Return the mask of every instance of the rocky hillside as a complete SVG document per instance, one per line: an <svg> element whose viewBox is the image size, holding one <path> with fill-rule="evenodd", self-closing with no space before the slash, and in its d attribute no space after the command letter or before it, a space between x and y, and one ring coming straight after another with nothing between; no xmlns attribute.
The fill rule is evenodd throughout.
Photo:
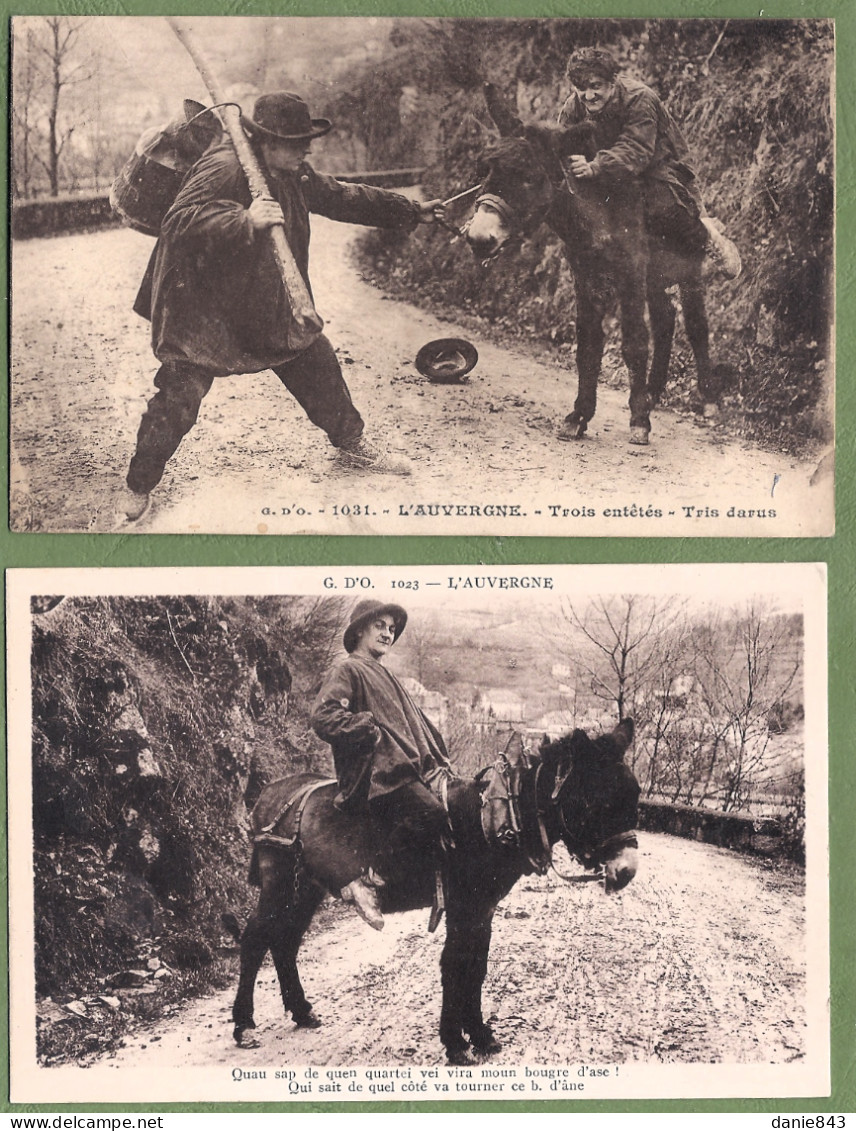
<svg viewBox="0 0 856 1131"><path fill-rule="evenodd" d="M308 730L308 707L319 676L340 644L341 603L298 598L170 598L83 598L34 601L33 680L33 805L37 991L45 1057L114 1041L131 1014L154 1010L223 976L217 956L224 942L221 913L247 911L253 895L246 882L248 854L247 814L264 782L296 768L330 769L329 750Z"/></svg>

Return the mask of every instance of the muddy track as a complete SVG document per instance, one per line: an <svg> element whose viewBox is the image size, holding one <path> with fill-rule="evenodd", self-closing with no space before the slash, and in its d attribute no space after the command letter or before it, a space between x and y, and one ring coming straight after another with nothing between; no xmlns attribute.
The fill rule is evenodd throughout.
<svg viewBox="0 0 856 1131"><path fill-rule="evenodd" d="M576 1063L789 1064L806 1056L804 903L801 872L705 845L654 834L642 834L638 877L621 895L607 898L596 884L566 886L554 875L523 878L497 911L484 1002L504 1050L489 1059L495 1065ZM193 1003L152 1029L137 1030L116 1054L101 1061L101 1067L145 1069L155 1079L158 1068L306 1064L343 1066L432 1065L445 1063L437 1032L440 1000L438 963L444 933L426 934L426 911L388 917L384 932L373 932L342 904L332 902L320 913L305 940L300 962L306 992L325 1024L318 1030L298 1030L284 1018L272 965L263 966L256 992L257 1050L237 1050L231 1040L231 990Z"/></svg>
<svg viewBox="0 0 856 1131"><path fill-rule="evenodd" d="M807 485L817 463L766 452L732 439L690 415L658 410L653 419L652 443L647 449L629 446L627 391L602 385L589 439L571 444L556 441L555 428L572 406L576 380L570 369L504 346L437 318L409 304L392 300L361 279L348 256L356 229L315 217L313 221L312 275L317 307L323 313L355 402L367 420L367 433L385 450L413 461L411 479L342 471L333 461L333 451L270 372L217 380L203 405L199 421L171 461L150 513L134 532L295 533L322 526L334 533L429 533L425 526L400 521L400 502L517 503L530 511L533 498L574 508L621 504L645 507L666 499L681 520L681 507L718 501L779 510L779 524L687 521L680 534L780 534L785 515L791 532L807 534L824 521L817 491ZM150 351L148 326L130 310L153 244L151 238L122 229L19 242L13 246L12 522L14 529L105 531L114 528L117 498L156 367ZM466 386L434 386L417 374L412 359L427 340L455 335L475 338L481 359ZM667 533L643 519L595 529L588 519L551 528L547 509L509 534ZM467 520L448 534L496 533L496 523ZM279 519L279 509L300 505L314 514L313 520ZM352 508L349 517L330 516L332 504ZM368 502L377 513L370 519L363 512Z"/></svg>

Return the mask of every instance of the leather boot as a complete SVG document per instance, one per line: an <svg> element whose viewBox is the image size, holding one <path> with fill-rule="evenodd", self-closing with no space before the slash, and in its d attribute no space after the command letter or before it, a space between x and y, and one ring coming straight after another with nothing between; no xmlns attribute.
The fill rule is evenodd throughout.
<svg viewBox="0 0 856 1131"><path fill-rule="evenodd" d="M345 902L352 903L360 917L375 930L382 930L384 926L384 920L380 909L377 892L377 886L371 882L368 877L359 877L341 890L341 897Z"/></svg>

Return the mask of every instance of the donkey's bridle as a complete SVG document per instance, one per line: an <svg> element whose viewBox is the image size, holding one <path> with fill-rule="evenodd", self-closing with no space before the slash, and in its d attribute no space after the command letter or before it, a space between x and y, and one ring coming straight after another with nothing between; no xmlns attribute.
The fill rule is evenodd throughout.
<svg viewBox="0 0 856 1131"><path fill-rule="evenodd" d="M516 220L516 213L507 202L497 195L481 192L482 185L477 185L441 202L442 208L476 192L481 194L475 198L474 210L478 210L481 205L486 205L497 213L516 232L518 226ZM465 236L471 220L459 227L444 219L437 221L456 237ZM482 261L488 262L509 246L516 237L513 236Z"/></svg>
<svg viewBox="0 0 856 1131"><path fill-rule="evenodd" d="M505 222L516 227L516 212L504 199L494 194L488 193L483 193L475 199L475 208L477 209L482 205L486 205L499 214Z"/></svg>
<svg viewBox="0 0 856 1131"><path fill-rule="evenodd" d="M568 785L573 766L556 782L550 797L549 808L558 814L559 823L562 831L562 841L575 858L585 867L591 867L590 861L603 861L615 851L625 848L638 848L638 841L635 831L628 831L612 835L591 849L581 848L577 836L567 823L561 802L563 793ZM566 876L554 869L565 882L583 882L601 878L599 875L587 876ZM548 840L544 823L545 812L539 808L538 819L542 842L547 845ZM539 765L537 772L539 775L543 765Z"/></svg>

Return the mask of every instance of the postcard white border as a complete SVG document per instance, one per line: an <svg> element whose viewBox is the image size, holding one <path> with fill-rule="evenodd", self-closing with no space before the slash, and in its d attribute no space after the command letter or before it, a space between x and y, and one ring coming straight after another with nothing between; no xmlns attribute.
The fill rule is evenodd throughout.
<svg viewBox="0 0 856 1131"><path fill-rule="evenodd" d="M35 1057L33 878L32 869L31 700L29 659L31 640L30 596L45 595L289 594L324 595L362 592L407 602L408 590L392 590L392 581L418 581L420 596L433 592L448 611L472 596L465 579L496 579L491 601L524 596L538 602L563 594L586 595L632 592L662 595L703 593L710 597L801 595L805 628L805 747L808 861L806 872L806 1057L789 1064L667 1064L632 1062L622 1065L621 1079L591 1080L579 1099L724 1098L823 1096L830 1093L829 946L827 760L826 567L823 563L617 566L355 566L275 568L23 569L7 571L8 675L8 748L11 999L10 1003L11 1101L17 1103L293 1102L296 1098L319 1104L319 1096L290 1096L279 1080L243 1081L238 1092L227 1068L159 1070L156 1081L144 1071L70 1067L40 1068ZM465 1100L479 1097L456 1094L371 1096L365 1092L337 1095L336 1100ZM509 1089L507 1094L490 1094L490 1100L574 1100L571 1095ZM527 578L540 578L540 588L520 588ZM346 578L368 579L346 590ZM298 1073L306 1073L312 1065L291 1065Z"/></svg>

